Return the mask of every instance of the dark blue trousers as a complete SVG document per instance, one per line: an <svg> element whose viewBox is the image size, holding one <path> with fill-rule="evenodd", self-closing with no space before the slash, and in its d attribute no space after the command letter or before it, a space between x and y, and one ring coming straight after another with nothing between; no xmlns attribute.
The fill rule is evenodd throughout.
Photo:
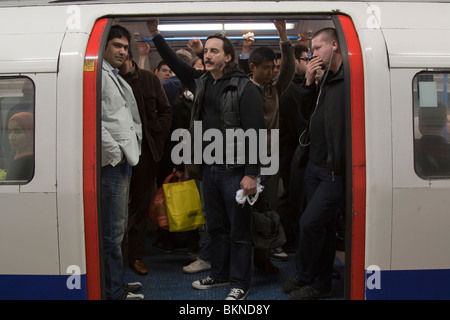
<svg viewBox="0 0 450 320"><path fill-rule="evenodd" d="M336 227L337 209L345 203L345 175L336 175L331 173L329 169L318 166L309 161L306 168L305 175L305 182L307 205L301 216L300 221L299 244L297 256L297 273L304 282L309 283L314 287L320 290L326 290L331 289L331 283L336 244Z"/></svg>
<svg viewBox="0 0 450 320"><path fill-rule="evenodd" d="M203 190L203 199L208 222L208 228L211 239L210 247L211 277L217 280L229 280L232 288L240 288L246 290L250 287L251 280L252 260L252 244L250 219L251 209L250 205L246 203L242 206L236 202L235 197L236 191L240 190L240 183L244 175L243 169L228 170L224 167L215 165L209 165L204 167L202 184Z"/></svg>

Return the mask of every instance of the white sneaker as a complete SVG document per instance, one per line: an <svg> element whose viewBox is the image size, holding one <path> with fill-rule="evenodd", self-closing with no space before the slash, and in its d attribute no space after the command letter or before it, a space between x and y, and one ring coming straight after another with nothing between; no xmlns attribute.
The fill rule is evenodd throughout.
<svg viewBox="0 0 450 320"><path fill-rule="evenodd" d="M135 293L139 291L143 288L143 286L141 282L132 282L128 283L125 283L124 285L124 289L125 291Z"/></svg>
<svg viewBox="0 0 450 320"><path fill-rule="evenodd" d="M286 252L280 247L277 248L273 249L272 249L270 254L270 258L274 260L281 261L286 261L288 258L288 256Z"/></svg>
<svg viewBox="0 0 450 320"><path fill-rule="evenodd" d="M193 274L191 273L196 273L206 271L211 269L211 265L209 262L202 260L199 257L197 260L188 265L183 267L183 272Z"/></svg>
<svg viewBox="0 0 450 320"><path fill-rule="evenodd" d="M144 295L142 294L138 294L130 292L128 292L125 298L125 300L142 300L144 299Z"/></svg>

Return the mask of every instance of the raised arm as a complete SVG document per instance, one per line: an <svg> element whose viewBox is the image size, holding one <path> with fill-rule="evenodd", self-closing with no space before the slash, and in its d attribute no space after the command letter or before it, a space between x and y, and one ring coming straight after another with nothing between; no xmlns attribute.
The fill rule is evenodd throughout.
<svg viewBox="0 0 450 320"><path fill-rule="evenodd" d="M158 52L162 58L176 75L191 92L195 92L195 79L200 77L203 73L203 71L194 68L179 57L176 52L172 49L161 34L158 29L159 19L155 19L147 22L147 27L153 39L153 42Z"/></svg>
<svg viewBox="0 0 450 320"><path fill-rule="evenodd" d="M138 67L141 69L145 69L145 63L148 58L148 54L150 50L150 45L146 42L138 42L139 54L140 54L139 58Z"/></svg>
<svg viewBox="0 0 450 320"><path fill-rule="evenodd" d="M249 57L251 49L251 47L255 41L254 38L254 33L250 32L247 33L243 35L244 39L242 43L242 50L240 55L239 56L239 64L243 70L246 74L250 74L251 72L249 65Z"/></svg>
<svg viewBox="0 0 450 320"><path fill-rule="evenodd" d="M288 88L295 74L295 67L294 52L292 44L289 40L287 35L286 28L286 20L271 20L274 24L278 31L280 39L280 45L282 56L282 62L281 66L280 73L276 81L275 85L277 89L279 96Z"/></svg>

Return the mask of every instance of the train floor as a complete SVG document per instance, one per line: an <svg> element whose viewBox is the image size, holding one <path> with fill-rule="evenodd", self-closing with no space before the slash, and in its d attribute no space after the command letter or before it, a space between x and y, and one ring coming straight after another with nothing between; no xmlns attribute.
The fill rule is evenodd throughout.
<svg viewBox="0 0 450 320"><path fill-rule="evenodd" d="M208 271L192 274L183 273L182 267L191 262L186 249L181 246L177 247L173 253L167 253L154 246L156 236L152 232L148 237L146 245L146 254L144 261L147 266L149 271L147 275L138 275L129 267L126 268L125 275L125 280L128 282L140 281L143 285L143 289L140 293L144 294L146 300L224 300L229 291L229 287L221 287L208 290L197 290L191 287L191 282L208 276ZM253 269L252 280L252 285L247 300L289 300L289 296L283 293L281 287L283 282L288 278L295 273L295 254L291 253L286 261L271 261L280 269L277 274L269 273L256 268ZM335 270L340 275L340 279L333 279L333 295L330 299L340 300L344 298L344 275L343 252L337 251L335 262Z"/></svg>

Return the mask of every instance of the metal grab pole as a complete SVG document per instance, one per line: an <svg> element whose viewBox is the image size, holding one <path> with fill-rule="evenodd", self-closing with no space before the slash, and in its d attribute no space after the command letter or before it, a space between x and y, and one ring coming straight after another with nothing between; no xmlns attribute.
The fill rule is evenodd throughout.
<svg viewBox="0 0 450 320"><path fill-rule="evenodd" d="M164 39L167 41L188 41L192 39L206 40L208 38L206 37L169 37ZM254 40L279 40L279 36L256 36L252 38L256 39ZM232 37L227 37L231 40L244 40L245 38L241 36L230 36ZM145 42L151 42L153 38L144 38L138 41ZM291 40L295 40L295 41L300 38L297 36L289 36L288 39Z"/></svg>

